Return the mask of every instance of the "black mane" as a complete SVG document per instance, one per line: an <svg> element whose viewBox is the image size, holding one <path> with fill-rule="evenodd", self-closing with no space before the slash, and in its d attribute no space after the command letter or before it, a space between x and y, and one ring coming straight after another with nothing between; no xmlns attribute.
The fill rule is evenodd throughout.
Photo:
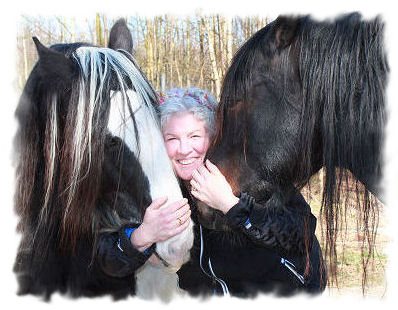
<svg viewBox="0 0 398 310"><path fill-rule="evenodd" d="M282 198L290 193L292 186L300 190L321 167L325 167L325 179L322 206L322 210L326 223L326 254L336 257L335 242L338 229L342 183L348 180L348 170L357 181L356 187L361 219L364 227L375 228L377 220L377 205L369 196L369 191L382 199L381 181L383 160L382 154L386 119L385 91L389 69L383 46L383 24L380 18L365 20L357 13L345 15L331 21L318 22L308 16L298 17L280 17L253 35L236 53L224 78L217 116L219 126L212 149L213 161L227 171L227 179L240 186L237 191L247 191L256 197L257 192L267 192L270 196L277 193ZM368 235L369 244L374 244L374 235ZM264 187L258 190L252 180ZM234 168L239 163L239 169Z"/></svg>
<svg viewBox="0 0 398 310"><path fill-rule="evenodd" d="M333 173L335 166L352 170L375 194L381 194L376 183L380 178L382 161L381 154L384 135L384 126L386 122L384 92L386 84L388 68L386 57L383 50L383 24L379 18L369 21L364 21L359 14L355 13L337 19L335 23L319 23L306 19L301 23L299 64L300 70L300 78L303 85L303 108L301 112L302 122L302 149L307 167L306 171L307 176L312 173L308 164L311 160L311 144L315 131L319 128L322 132L324 163L328 173ZM379 176L374 180L364 178L368 175ZM332 179L327 179L327 183L333 183ZM366 171L369 167L373 167L372 171Z"/></svg>

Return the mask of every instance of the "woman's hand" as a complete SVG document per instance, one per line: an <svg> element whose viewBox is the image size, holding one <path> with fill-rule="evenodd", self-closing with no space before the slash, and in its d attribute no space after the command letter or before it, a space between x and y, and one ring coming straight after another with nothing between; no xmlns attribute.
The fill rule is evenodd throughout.
<svg viewBox="0 0 398 310"><path fill-rule="evenodd" d="M206 160L205 165L198 167L192 174L192 180L190 181L191 187L191 194L198 199L210 207L219 210L225 214L236 204L240 201L233 193L231 187L217 167L208 160Z"/></svg>
<svg viewBox="0 0 398 310"><path fill-rule="evenodd" d="M167 201L167 197L163 197L154 200L148 208L146 209L143 222L132 234L130 240L135 248L136 248L140 251L144 251L154 243L168 239L182 232L189 225L191 212L190 207L186 198L175 202L162 209L161 208Z"/></svg>

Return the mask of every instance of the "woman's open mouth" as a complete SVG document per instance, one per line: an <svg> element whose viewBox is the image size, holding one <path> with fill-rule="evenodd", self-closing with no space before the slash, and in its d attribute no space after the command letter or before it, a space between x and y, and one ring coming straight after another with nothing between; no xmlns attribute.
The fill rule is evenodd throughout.
<svg viewBox="0 0 398 310"><path fill-rule="evenodd" d="M184 165L189 165L195 162L196 160L196 158L191 158L187 159L181 159L176 161L181 165L186 166Z"/></svg>

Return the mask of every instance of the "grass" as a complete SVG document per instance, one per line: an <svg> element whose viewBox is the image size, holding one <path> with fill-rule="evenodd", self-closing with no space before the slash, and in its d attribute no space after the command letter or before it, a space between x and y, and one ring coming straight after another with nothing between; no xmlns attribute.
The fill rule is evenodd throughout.
<svg viewBox="0 0 398 310"><path fill-rule="evenodd" d="M363 257L367 258L368 249L364 249L364 256L361 253L361 245L363 242L363 231L357 228L358 212L354 205L347 209L345 217L343 220L344 225L339 234L336 242L337 258L337 279L336 283L332 283L329 278L326 294L333 296L339 296L349 294L378 297L382 298L386 290L386 283L385 268L388 262L388 258L385 251L388 239L385 233L386 221L382 205L380 205L379 214L379 221L372 258L368 261L366 272L366 284L363 291L362 283L363 279ZM312 185L310 191L307 187L302 190L304 196L311 207L313 214L317 217L318 221L316 232L317 237L320 241L321 247L323 243L320 213L321 201L321 196L319 192L314 192Z"/></svg>

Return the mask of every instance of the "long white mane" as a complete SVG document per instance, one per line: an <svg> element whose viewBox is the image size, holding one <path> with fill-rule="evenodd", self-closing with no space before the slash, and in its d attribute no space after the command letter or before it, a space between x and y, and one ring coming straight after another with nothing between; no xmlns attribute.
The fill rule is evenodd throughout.
<svg viewBox="0 0 398 310"><path fill-rule="evenodd" d="M164 196L168 196L168 204L183 198L176 176L174 173L166 151L157 116L152 104L156 100L154 91L131 60L122 53L107 48L87 47L81 47L76 50L75 57L81 67L82 72L90 79L90 97L89 118L93 119L93 112L100 110L95 106L102 103L101 93L104 88L104 78L111 70L117 77L117 91L111 92L111 101L107 128L112 135L120 137L137 158L150 184L150 194L152 199ZM166 241L156 244L156 251L170 266L169 271L177 271L189 258L189 251L193 243L192 221L190 226L180 234ZM144 297L158 295L163 298L168 298L164 292L147 291L156 289L157 284L162 283L162 280L153 276L150 271L153 267L148 262L140 272L142 276L137 275L137 294ZM88 108L82 108L82 120ZM157 270L157 277L161 277L161 273ZM154 283L139 283L141 281ZM87 141L88 148L91 141ZM82 85L81 89L87 89ZM82 151L76 149L76 153Z"/></svg>

